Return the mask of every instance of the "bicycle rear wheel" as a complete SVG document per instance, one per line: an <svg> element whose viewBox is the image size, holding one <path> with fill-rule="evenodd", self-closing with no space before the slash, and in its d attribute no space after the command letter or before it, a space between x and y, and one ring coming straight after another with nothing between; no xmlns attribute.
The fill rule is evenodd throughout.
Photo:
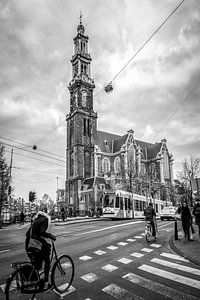
<svg viewBox="0 0 200 300"><path fill-rule="evenodd" d="M147 225L147 228L145 233L146 241L149 243L151 240L151 235L152 237L151 230L151 226L149 225Z"/></svg>
<svg viewBox="0 0 200 300"><path fill-rule="evenodd" d="M30 292L29 294L23 293L22 283L24 279L25 278L22 278L23 275L21 274L19 270L15 270L10 276L7 280L6 284L5 289L6 300L27 300L31 299L31 298ZM32 294L34 294L34 292L31 293Z"/></svg>
<svg viewBox="0 0 200 300"><path fill-rule="evenodd" d="M57 292L62 293L66 292L70 286L73 280L74 274L74 265L73 261L71 257L67 255L61 255L58 259L54 264L52 270L51 279L55 289Z"/></svg>

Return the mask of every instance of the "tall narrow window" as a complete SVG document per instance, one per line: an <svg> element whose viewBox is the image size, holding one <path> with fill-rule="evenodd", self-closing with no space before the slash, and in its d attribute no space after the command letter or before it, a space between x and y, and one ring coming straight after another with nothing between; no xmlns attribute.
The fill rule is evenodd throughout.
<svg viewBox="0 0 200 300"><path fill-rule="evenodd" d="M114 170L115 174L119 174L121 170L120 165L120 158L118 157L116 157L114 161Z"/></svg>
<svg viewBox="0 0 200 300"><path fill-rule="evenodd" d="M110 172L110 160L108 158L104 158L103 161L103 166L102 164L103 169L103 173L105 173L105 174L109 172Z"/></svg>
<svg viewBox="0 0 200 300"><path fill-rule="evenodd" d="M89 136L90 134L90 120L88 118L87 123L87 132Z"/></svg>
<svg viewBox="0 0 200 300"><path fill-rule="evenodd" d="M90 154L87 150L85 153L84 162L85 173L85 177L87 177L91 176L91 174L90 169L92 168L90 168L91 166L90 158Z"/></svg>
<svg viewBox="0 0 200 300"><path fill-rule="evenodd" d="M86 135L87 129L87 121L84 117L84 135Z"/></svg>

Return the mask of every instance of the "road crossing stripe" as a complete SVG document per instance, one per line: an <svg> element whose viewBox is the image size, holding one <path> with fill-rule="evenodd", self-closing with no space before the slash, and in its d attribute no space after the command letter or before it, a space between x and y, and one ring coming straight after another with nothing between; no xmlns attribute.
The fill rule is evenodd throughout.
<svg viewBox="0 0 200 300"><path fill-rule="evenodd" d="M129 243L124 242L120 242L116 244L123 246L124 246L128 244Z"/></svg>
<svg viewBox="0 0 200 300"><path fill-rule="evenodd" d="M111 250L115 250L119 248L115 246L108 246L107 248Z"/></svg>
<svg viewBox="0 0 200 300"><path fill-rule="evenodd" d="M141 251L148 252L149 253L155 250L148 248L144 248L142 249L141 250Z"/></svg>
<svg viewBox="0 0 200 300"><path fill-rule="evenodd" d="M141 236L134 236L134 238L139 239L144 238Z"/></svg>
<svg viewBox="0 0 200 300"><path fill-rule="evenodd" d="M85 255L81 257L79 257L79 261L80 260L86 261L92 259L92 257Z"/></svg>
<svg viewBox="0 0 200 300"><path fill-rule="evenodd" d="M106 253L107 252L100 250L96 250L98 251L93 252L98 255L102 255Z"/></svg>
<svg viewBox="0 0 200 300"><path fill-rule="evenodd" d="M95 273L89 273L87 274L86 274L80 277L82 278L82 279L90 283L93 282L99 278Z"/></svg>
<svg viewBox="0 0 200 300"><path fill-rule="evenodd" d="M156 258L155 258L150 261L167 267L168 267L172 268L186 272L188 272L194 275L198 275L199 277L200 273L200 270L186 266L171 262L163 260Z"/></svg>
<svg viewBox="0 0 200 300"><path fill-rule="evenodd" d="M139 296L132 293L127 290L122 288L116 284L113 283L103 288L102 291L103 291L109 295L115 298L116 299L124 300L128 299L141 300L146 300L142 297L139 297Z"/></svg>
<svg viewBox="0 0 200 300"><path fill-rule="evenodd" d="M137 240L135 239L129 239L131 238L127 239L128 242L133 242Z"/></svg>
<svg viewBox="0 0 200 300"><path fill-rule="evenodd" d="M129 273L121 277L129 281L142 287L150 290L163 296L167 297L171 299L182 300L197 300L200 299L193 296L174 289L170 287L167 287L167 286L156 282L137 275L132 273Z"/></svg>
<svg viewBox="0 0 200 300"><path fill-rule="evenodd" d="M108 264L102 267L102 269L106 271L111 272L119 268L115 266L110 264Z"/></svg>
<svg viewBox="0 0 200 300"><path fill-rule="evenodd" d="M54 292L58 294L60 297L60 299L63 299L63 297L75 291L76 289L72 286L70 286L66 292L62 293L57 292L54 288ZM59 286L60 289L63 285L60 285L62 286ZM34 299L36 299L35 297Z"/></svg>
<svg viewBox="0 0 200 300"><path fill-rule="evenodd" d="M129 255L139 258L144 256L144 254L139 253L135 252Z"/></svg>
<svg viewBox="0 0 200 300"><path fill-rule="evenodd" d="M158 248L162 246L159 244L154 244L154 243L149 246L153 247Z"/></svg>
<svg viewBox="0 0 200 300"><path fill-rule="evenodd" d="M189 262L189 260L188 260L183 257L179 255L167 253L163 252L165 253L161 253L160 255L165 257L170 258L177 260L184 261L185 262Z"/></svg>
<svg viewBox="0 0 200 300"><path fill-rule="evenodd" d="M170 272L159 269L145 264L144 264L137 268L139 269L152 274L175 281L185 285L199 289L200 289L200 281L186 277Z"/></svg>
<svg viewBox="0 0 200 300"><path fill-rule="evenodd" d="M116 261L123 263L124 264L129 264L129 263L133 261L131 260L126 258L122 258Z"/></svg>

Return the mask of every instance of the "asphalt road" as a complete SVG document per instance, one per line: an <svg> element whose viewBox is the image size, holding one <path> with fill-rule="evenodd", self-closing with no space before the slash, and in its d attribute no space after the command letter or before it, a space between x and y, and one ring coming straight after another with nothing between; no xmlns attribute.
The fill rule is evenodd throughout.
<svg viewBox="0 0 200 300"><path fill-rule="evenodd" d="M143 236L144 228L144 221L131 221L126 220L120 221L104 221L100 221L58 226L52 224L50 230L57 236L56 245L57 252L69 254L73 258L75 265L75 277L71 288L66 295L59 295L52 291L37 295L37 300L42 299L95 300L99 299L103 300L112 299L127 300L134 299L138 300L147 299L152 299L195 300L200 299L200 268L179 256L170 248L168 243L169 237L173 234L174 226L173 222L158 222L159 236L157 240L148 244ZM24 249L24 241L25 233L28 228L26 224L24 227L17 226L1 230L0 235L0 299L4 299L2 291L6 278L12 270L10 264L15 261L26 260L26 255Z"/></svg>

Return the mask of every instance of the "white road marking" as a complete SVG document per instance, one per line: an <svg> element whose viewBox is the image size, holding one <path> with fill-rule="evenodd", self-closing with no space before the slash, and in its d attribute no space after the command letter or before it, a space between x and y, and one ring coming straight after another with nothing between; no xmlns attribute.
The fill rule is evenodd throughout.
<svg viewBox="0 0 200 300"><path fill-rule="evenodd" d="M115 246L108 246L107 248L111 250L115 250L119 248Z"/></svg>
<svg viewBox="0 0 200 300"><path fill-rule="evenodd" d="M141 251L148 252L149 253L155 250L148 248L144 248L142 249L141 250Z"/></svg>
<svg viewBox="0 0 200 300"><path fill-rule="evenodd" d="M113 283L103 288L102 291L115 298L116 299L125 300L125 299L144 300L144 298L138 296L132 293L131 293L125 289L124 289L117 285Z"/></svg>
<svg viewBox="0 0 200 300"><path fill-rule="evenodd" d="M107 252L100 250L96 250L98 251L93 252L98 255L102 255L106 253Z"/></svg>
<svg viewBox="0 0 200 300"><path fill-rule="evenodd" d="M129 281L142 287L142 288L146 288L150 290L163 296L164 295L170 299L183 300L196 300L200 299L193 296L187 294L162 284L156 282L137 275L132 273L129 273L121 277Z"/></svg>
<svg viewBox="0 0 200 300"><path fill-rule="evenodd" d="M168 267L172 268L186 272L188 272L194 275L196 275L200 276L200 270L186 266L171 262L165 260L157 259L159 258L155 258L151 260L152 262Z"/></svg>
<svg viewBox="0 0 200 300"><path fill-rule="evenodd" d="M124 242L120 242L116 244L123 246L124 246L128 244L129 243Z"/></svg>
<svg viewBox="0 0 200 300"><path fill-rule="evenodd" d="M143 236L146 234L144 233L140 234Z"/></svg>
<svg viewBox="0 0 200 300"><path fill-rule="evenodd" d="M162 246L159 244L154 244L154 243L149 246L156 248L158 248Z"/></svg>
<svg viewBox="0 0 200 300"><path fill-rule="evenodd" d="M10 251L9 249L5 249L7 250L2 250L1 249L0 254L3 253Z"/></svg>
<svg viewBox="0 0 200 300"><path fill-rule="evenodd" d="M130 239L125 239L129 242L133 242L137 240L136 239L132 239L128 238Z"/></svg>
<svg viewBox="0 0 200 300"><path fill-rule="evenodd" d="M126 258L122 258L116 261L123 263L124 264L129 264L129 263L133 261L131 260Z"/></svg>
<svg viewBox="0 0 200 300"><path fill-rule="evenodd" d="M110 272L114 271L115 270L119 268L115 266L110 264L108 264L104 266L103 265L102 269L107 271Z"/></svg>
<svg viewBox="0 0 200 300"><path fill-rule="evenodd" d="M139 258L144 256L144 254L139 253L135 252L129 255Z"/></svg>
<svg viewBox="0 0 200 300"><path fill-rule="evenodd" d="M60 299L63 299L63 297L75 291L76 289L72 286L70 286L68 290L66 292L62 293L57 292L54 288L54 292L58 294L60 297ZM64 288L64 285L60 285L62 286L59 286L59 288Z"/></svg>
<svg viewBox="0 0 200 300"><path fill-rule="evenodd" d="M79 261L80 260L86 261L92 259L92 257L85 255L81 257L79 257Z"/></svg>
<svg viewBox="0 0 200 300"><path fill-rule="evenodd" d="M187 277L183 276L170 272L166 271L143 264L139 267L137 268L139 269L161 277L166 278L173 281L178 282L185 285L199 289L200 289L200 281Z"/></svg>
<svg viewBox="0 0 200 300"><path fill-rule="evenodd" d="M165 253L161 253L160 255L165 257L173 259L182 261L187 262L189 262L189 260L188 260L183 257L179 255L167 253L163 252Z"/></svg>
<svg viewBox="0 0 200 300"><path fill-rule="evenodd" d="M119 227L128 226L130 226L134 224L142 223L144 221L137 221L133 222L127 223L115 225L104 228L102 228L86 232L84 232L74 235L75 236L84 235L96 232L103 231Z"/></svg>
<svg viewBox="0 0 200 300"><path fill-rule="evenodd" d="M95 273L89 273L87 274L86 274L80 277L82 278L82 279L90 283L93 282L99 278Z"/></svg>
<svg viewBox="0 0 200 300"><path fill-rule="evenodd" d="M144 238L141 236L134 236L134 238L139 239Z"/></svg>

